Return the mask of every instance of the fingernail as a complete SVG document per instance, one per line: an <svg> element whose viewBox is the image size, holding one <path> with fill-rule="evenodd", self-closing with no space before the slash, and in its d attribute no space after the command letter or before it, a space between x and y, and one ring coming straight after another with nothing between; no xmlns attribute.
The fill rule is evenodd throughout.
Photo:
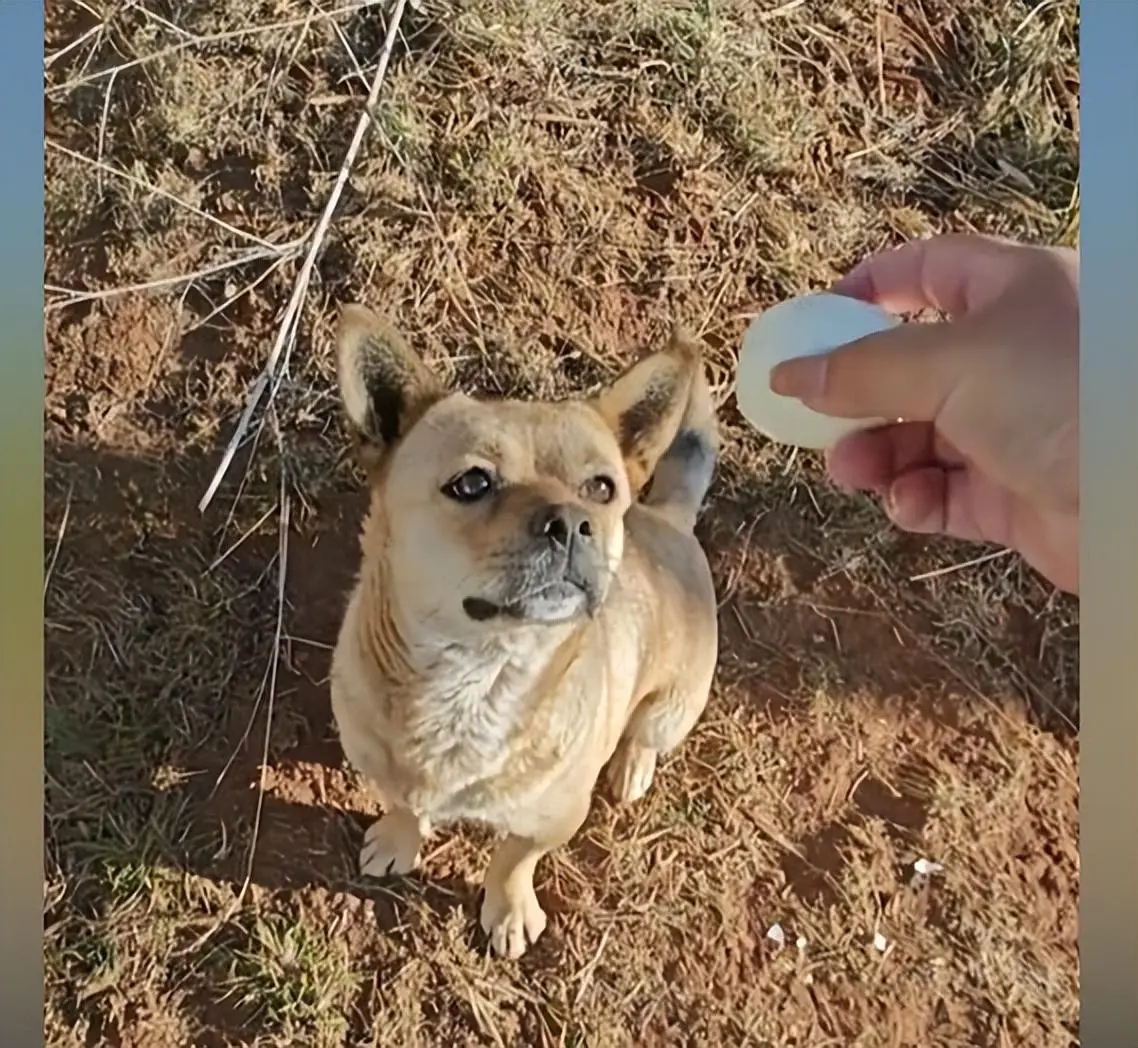
<svg viewBox="0 0 1138 1048"><path fill-rule="evenodd" d="M826 377L827 357L805 357L786 361L776 366L771 372L770 387L775 394L806 400L819 396L824 390Z"/></svg>
<svg viewBox="0 0 1138 1048"><path fill-rule="evenodd" d="M873 289L872 284L867 278L867 272L864 266L859 265L835 282L830 289L831 293L868 301L872 298Z"/></svg>

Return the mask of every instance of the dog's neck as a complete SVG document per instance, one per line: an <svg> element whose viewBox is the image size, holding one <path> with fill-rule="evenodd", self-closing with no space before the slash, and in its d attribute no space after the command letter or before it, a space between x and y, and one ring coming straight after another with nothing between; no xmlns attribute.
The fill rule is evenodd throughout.
<svg viewBox="0 0 1138 1048"><path fill-rule="evenodd" d="M453 708L457 714L463 708L479 709L485 715L514 713L536 695L551 690L540 686L565 670L588 624L504 626L500 631L480 631L479 637L453 638L432 629L428 621L404 613L389 581L391 573L385 557L373 555L365 564L361 577L359 632L361 650L381 677L386 688L413 708L443 705Z"/></svg>

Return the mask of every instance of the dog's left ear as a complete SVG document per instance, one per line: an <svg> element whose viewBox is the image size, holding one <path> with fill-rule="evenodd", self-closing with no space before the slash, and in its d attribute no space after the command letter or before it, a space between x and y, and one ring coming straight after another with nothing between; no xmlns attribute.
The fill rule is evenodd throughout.
<svg viewBox="0 0 1138 1048"><path fill-rule="evenodd" d="M654 473L657 464L676 438L692 388L702 366L702 356L698 343L681 328L675 327L665 349L647 356L629 368L593 400L593 407L601 414L618 438L633 494L639 493Z"/></svg>
<svg viewBox="0 0 1138 1048"><path fill-rule="evenodd" d="M431 405L446 395L446 387L407 344L401 335L365 306L352 304L342 307L336 333L337 359L340 393L346 413L369 458L374 459L402 437Z"/></svg>

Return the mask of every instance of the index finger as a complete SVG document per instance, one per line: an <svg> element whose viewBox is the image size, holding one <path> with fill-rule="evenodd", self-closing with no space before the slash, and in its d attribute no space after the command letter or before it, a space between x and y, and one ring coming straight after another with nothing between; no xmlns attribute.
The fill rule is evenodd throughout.
<svg viewBox="0 0 1138 1048"><path fill-rule="evenodd" d="M947 234L926 239L914 240L866 259L833 286L835 292L874 303L895 314L933 309L955 317L965 316L988 303L1001 294L1014 275L1015 267L1009 264L1011 242L993 237L964 234Z"/></svg>

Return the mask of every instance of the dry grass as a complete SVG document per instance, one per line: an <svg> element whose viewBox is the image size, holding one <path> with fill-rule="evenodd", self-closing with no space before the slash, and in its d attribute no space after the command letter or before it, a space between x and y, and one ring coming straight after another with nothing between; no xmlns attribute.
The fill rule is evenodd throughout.
<svg viewBox="0 0 1138 1048"><path fill-rule="evenodd" d="M1077 10L1074 2L842 2L428 0L407 6L373 121L317 257L294 337L279 338L286 310L374 78L392 5L339 0L53 0L47 18L48 522L45 923L49 1045L553 1045L1070 1045L1077 1037L1077 606L1053 594L1013 557L895 535L871 502L832 491L813 457L770 447L743 427L729 398L733 348L748 317L781 298L826 282L870 249L939 228L970 228L1056 242L1077 237ZM352 868L361 826L374 805L342 763L330 730L324 673L354 559L358 489L338 424L327 333L335 304L355 297L391 313L434 361L471 390L550 396L593 386L680 318L708 340L724 394L725 460L703 528L722 597L723 660L709 715L642 804L617 812L601 798L578 841L542 866L539 890L553 918L546 939L518 965L488 961L473 928L484 841L474 830L444 836L420 876L400 884L360 883ZM206 514L195 509L276 342L283 365ZM943 873L913 876L918 857L943 863ZM775 921L786 931L785 950L766 937Z"/></svg>

